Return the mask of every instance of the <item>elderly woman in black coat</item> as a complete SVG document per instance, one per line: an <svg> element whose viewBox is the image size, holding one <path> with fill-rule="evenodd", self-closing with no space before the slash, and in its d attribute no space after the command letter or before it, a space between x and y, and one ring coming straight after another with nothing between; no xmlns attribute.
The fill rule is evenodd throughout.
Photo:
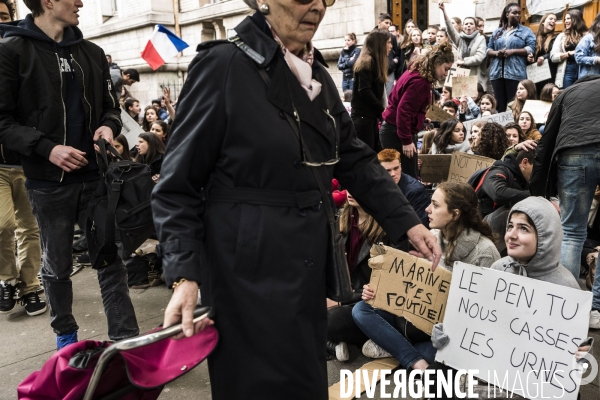
<svg viewBox="0 0 600 400"><path fill-rule="evenodd" d="M257 12L235 27L235 38L200 44L180 96L178 112L162 166L161 179L153 193L152 204L167 285L175 289L165 313L165 327L182 321L186 337L214 321L206 321L193 325L192 318L200 282L203 304L213 307L221 341L208 360L213 400L252 398L327 400L326 339L326 267L329 239L328 217L322 201L334 206L329 191L322 196L314 170L324 186L330 188L333 175L380 224L394 242L406 235L419 251L436 263L441 253L436 240L423 225L400 190L379 163L374 152L357 139L352 123L318 52L310 42L332 0L244 0Z"/></svg>

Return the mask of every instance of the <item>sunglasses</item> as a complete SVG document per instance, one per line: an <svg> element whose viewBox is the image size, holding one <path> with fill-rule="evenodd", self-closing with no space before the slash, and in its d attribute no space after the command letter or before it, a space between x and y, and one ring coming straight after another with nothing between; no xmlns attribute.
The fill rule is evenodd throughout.
<svg viewBox="0 0 600 400"><path fill-rule="evenodd" d="M315 0L294 0L295 2L300 4L305 5L312 3ZM326 7L330 7L333 6L336 0L323 0L323 2Z"/></svg>
<svg viewBox="0 0 600 400"><path fill-rule="evenodd" d="M300 147L302 160L302 164L311 167L329 166L337 164L340 160L339 155L339 138L335 119L329 112L329 110L322 110L332 121L335 133L335 153L334 158L323 162L314 162L308 161L306 155L304 151L305 146L303 140L301 126L301 122L300 117L294 106L294 115L298 128L298 136L300 143Z"/></svg>

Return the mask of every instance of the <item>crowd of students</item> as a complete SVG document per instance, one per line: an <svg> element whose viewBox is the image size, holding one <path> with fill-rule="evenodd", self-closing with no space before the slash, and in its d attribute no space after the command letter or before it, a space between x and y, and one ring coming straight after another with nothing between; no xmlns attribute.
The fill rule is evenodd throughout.
<svg viewBox="0 0 600 400"><path fill-rule="evenodd" d="M568 9L564 14L564 32L556 35L557 14L549 13L542 17L537 34L521 23L521 7L515 3L507 4L501 16L499 26L489 37L483 34L484 21L479 18L449 18L443 2L439 2L447 27L430 26L422 33L411 19L403 31L391 24L391 16L380 14L378 27L368 35L361 50L356 47L356 35L348 34L339 65L344 67L344 93L359 138L379 154L379 160L405 194L417 212L425 212L428 227L434 232L443 251L441 266L451 271L454 260L486 267L578 289L579 272L570 271L561 264L561 243L563 239L559 200L531 196L529 185L536 160L536 148L547 126L523 108L528 100L554 101L580 78L600 71L600 13L588 30L580 10ZM385 311L375 309L364 301L375 297L369 285L368 248L378 241L405 251L408 243L389 243L384 232L348 193L348 203L342 207L341 231L345 236L348 261L356 296L345 304L329 304L328 359L348 360L348 344L361 347L364 355L374 358L395 357L404 368L425 370L434 362L436 350L445 344L423 333L402 318ZM433 187L420 179L421 162L417 154L450 154L454 152L475 154L496 160L491 167L477 172L468 183L443 182ZM444 79L452 65L470 69L470 76L477 76L478 97L452 97L452 87L444 86ZM526 65L542 65L548 61L552 78L535 83L527 78ZM442 121L433 121L425 115L434 103L450 115ZM504 112L510 112L514 121L502 124L478 119ZM600 322L591 311L589 328L600 329ZM465 130L465 121L473 121L470 130ZM355 64L344 63L349 53ZM395 84L387 91L386 86L393 77Z"/></svg>

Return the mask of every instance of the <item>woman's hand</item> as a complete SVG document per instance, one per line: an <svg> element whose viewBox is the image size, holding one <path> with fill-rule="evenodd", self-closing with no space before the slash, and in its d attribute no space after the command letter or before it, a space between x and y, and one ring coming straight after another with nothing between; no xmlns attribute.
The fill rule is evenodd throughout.
<svg viewBox="0 0 600 400"><path fill-rule="evenodd" d="M164 99L166 104L170 104L171 103L170 94L170 88L166 86L163 89L164 95Z"/></svg>
<svg viewBox="0 0 600 400"><path fill-rule="evenodd" d="M408 145L403 145L403 153L407 158L412 159L414 155L416 152L416 148L414 144L415 143L412 143Z"/></svg>
<svg viewBox="0 0 600 400"><path fill-rule="evenodd" d="M524 141L519 143L515 145L514 149L515 151L526 150L532 150L536 149L537 145L537 142L533 140L526 140Z"/></svg>
<svg viewBox="0 0 600 400"><path fill-rule="evenodd" d="M183 332L174 338L190 337L203 329L207 326L214 324L213 320L206 318L198 322L194 326L193 321L193 314L197 304L198 294L198 286L196 282L192 281L184 281L175 288L170 301L165 310L164 323L164 328L174 325L180 322L182 323Z"/></svg>
<svg viewBox="0 0 600 400"><path fill-rule="evenodd" d="M152 180L155 184L156 183L159 181L160 174L156 174L152 176Z"/></svg>
<svg viewBox="0 0 600 400"><path fill-rule="evenodd" d="M457 60L456 63L457 66L461 66L464 65L464 60Z"/></svg>
<svg viewBox="0 0 600 400"><path fill-rule="evenodd" d="M535 60L533 54L528 54L527 58L527 62L529 63L533 63Z"/></svg>
<svg viewBox="0 0 600 400"><path fill-rule="evenodd" d="M445 14L445 5L443 1L439 1L438 5L439 9L443 11Z"/></svg>
<svg viewBox="0 0 600 400"><path fill-rule="evenodd" d="M370 300L374 298L375 297L375 293L374 292L371 288L369 284L367 284L363 286L363 290L361 298L366 301L366 300Z"/></svg>
<svg viewBox="0 0 600 400"><path fill-rule="evenodd" d="M422 159L418 159L418 168L420 169L422 167L423 161Z"/></svg>
<svg viewBox="0 0 600 400"><path fill-rule="evenodd" d="M544 57L538 57L537 62L537 66L542 66L544 62L545 58L544 60Z"/></svg>

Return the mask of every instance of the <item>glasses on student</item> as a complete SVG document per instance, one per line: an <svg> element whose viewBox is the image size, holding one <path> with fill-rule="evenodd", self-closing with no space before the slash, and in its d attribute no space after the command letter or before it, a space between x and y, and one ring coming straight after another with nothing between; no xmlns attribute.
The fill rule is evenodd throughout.
<svg viewBox="0 0 600 400"><path fill-rule="evenodd" d="M323 112L332 120L334 128L335 136L335 157L327 161L321 162L316 162L308 161L305 154L304 149L304 144L302 136L301 125L301 121L299 115L294 108L294 115L296 122L298 126L298 135L300 143L301 154L302 160L302 164L311 167L329 166L337 164L340 160L339 155L339 135L337 130L335 118L330 114L328 110L323 109Z"/></svg>
<svg viewBox="0 0 600 400"><path fill-rule="evenodd" d="M323 0L323 2L326 7L330 7L333 6L336 0ZM314 0L293 0L296 2L300 4L305 5L312 3Z"/></svg>

